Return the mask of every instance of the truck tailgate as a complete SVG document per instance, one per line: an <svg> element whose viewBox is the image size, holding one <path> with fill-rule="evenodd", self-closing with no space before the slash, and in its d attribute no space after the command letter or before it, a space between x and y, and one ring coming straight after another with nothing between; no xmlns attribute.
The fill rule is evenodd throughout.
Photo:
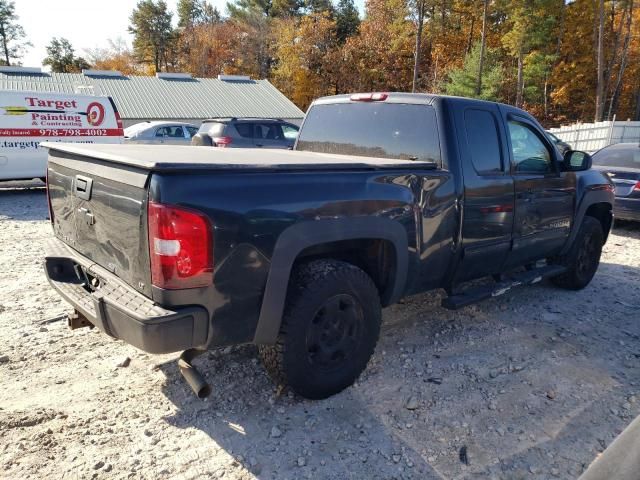
<svg viewBox="0 0 640 480"><path fill-rule="evenodd" d="M145 188L150 172L143 169L50 149L47 175L54 233L57 237L90 260L110 271L137 290L151 297L149 256L147 237L146 214L147 192Z"/></svg>

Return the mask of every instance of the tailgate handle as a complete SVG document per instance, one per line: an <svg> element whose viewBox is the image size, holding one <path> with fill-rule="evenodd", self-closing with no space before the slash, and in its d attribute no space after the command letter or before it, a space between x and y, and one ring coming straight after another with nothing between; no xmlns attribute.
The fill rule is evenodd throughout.
<svg viewBox="0 0 640 480"><path fill-rule="evenodd" d="M90 178L79 175L76 175L74 182L74 192L76 196L82 199L86 200L90 200L93 180Z"/></svg>

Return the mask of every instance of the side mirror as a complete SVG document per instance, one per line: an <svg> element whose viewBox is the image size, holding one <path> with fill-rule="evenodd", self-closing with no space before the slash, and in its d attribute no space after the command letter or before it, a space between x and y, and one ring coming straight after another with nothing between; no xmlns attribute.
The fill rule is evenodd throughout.
<svg viewBox="0 0 640 480"><path fill-rule="evenodd" d="M580 151L574 150L567 150L564 155L563 160L563 171L582 171L590 169L592 165L592 157L588 153Z"/></svg>

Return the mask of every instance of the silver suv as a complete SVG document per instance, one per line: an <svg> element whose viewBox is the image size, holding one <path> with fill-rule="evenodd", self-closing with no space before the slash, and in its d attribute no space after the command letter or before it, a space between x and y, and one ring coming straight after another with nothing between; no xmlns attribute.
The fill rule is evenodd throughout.
<svg viewBox="0 0 640 480"><path fill-rule="evenodd" d="M189 145L192 137L198 130L197 126L189 123L179 122L153 121L148 121L135 124L128 127L124 130L125 143L152 144L183 145Z"/></svg>
<svg viewBox="0 0 640 480"><path fill-rule="evenodd" d="M200 146L213 146L231 148L256 148L289 149L293 147L300 127L280 119L248 118L216 118L203 121L197 134L193 136L190 144Z"/></svg>

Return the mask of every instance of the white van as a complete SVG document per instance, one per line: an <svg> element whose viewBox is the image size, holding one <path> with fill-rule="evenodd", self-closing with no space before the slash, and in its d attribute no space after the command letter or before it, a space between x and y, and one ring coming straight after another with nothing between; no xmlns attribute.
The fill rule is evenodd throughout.
<svg viewBox="0 0 640 480"><path fill-rule="evenodd" d="M44 178L46 174L47 150L40 147L40 142L115 143L124 143L123 125L113 101L110 97L22 91L0 91L0 180L10 180Z"/></svg>

